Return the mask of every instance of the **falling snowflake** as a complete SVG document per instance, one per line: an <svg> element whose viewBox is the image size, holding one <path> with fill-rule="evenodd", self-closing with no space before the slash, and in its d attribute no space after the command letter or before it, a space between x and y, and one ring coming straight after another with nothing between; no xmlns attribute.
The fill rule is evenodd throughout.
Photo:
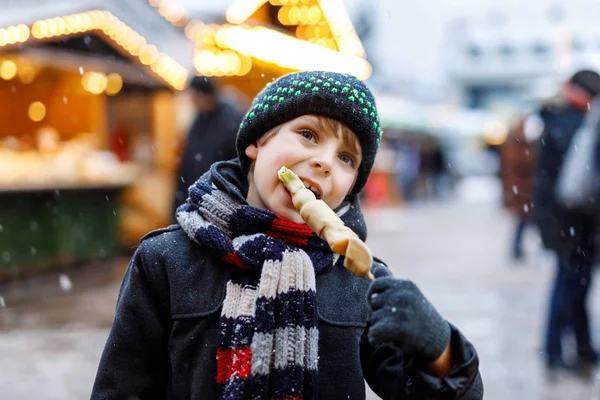
<svg viewBox="0 0 600 400"><path fill-rule="evenodd" d="M59 277L59 285L62 290L66 292L70 291L72 288L72 283L70 279L67 275L63 274L60 274Z"/></svg>

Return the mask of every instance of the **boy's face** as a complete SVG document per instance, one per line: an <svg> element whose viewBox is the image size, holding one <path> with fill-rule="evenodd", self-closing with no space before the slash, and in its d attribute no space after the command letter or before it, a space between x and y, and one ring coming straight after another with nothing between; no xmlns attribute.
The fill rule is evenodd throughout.
<svg viewBox="0 0 600 400"><path fill-rule="evenodd" d="M292 170L306 183L317 189L319 199L323 200L332 208L338 207L351 190L355 182L362 155L360 145L353 133L349 134L340 123L336 128L319 116L305 115L282 124L277 132L262 142L248 146L245 153L254 162L249 177L248 203L253 206L268 209L280 216L297 223L303 223L301 216L292 203L290 195L278 178L277 172L283 165Z"/></svg>

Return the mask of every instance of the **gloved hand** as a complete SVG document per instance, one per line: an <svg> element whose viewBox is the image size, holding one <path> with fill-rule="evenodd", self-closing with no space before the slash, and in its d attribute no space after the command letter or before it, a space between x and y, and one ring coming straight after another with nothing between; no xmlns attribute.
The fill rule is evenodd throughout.
<svg viewBox="0 0 600 400"><path fill-rule="evenodd" d="M441 316L412 281L392 278L388 276L384 277L377 277L378 273L368 292L368 301L372 310L369 321L370 327L368 334L368 339L371 344L376 345L384 343L390 343L402 350L404 354L422 363L431 363L440 357L446 348L450 340L451 330L449 324Z"/></svg>

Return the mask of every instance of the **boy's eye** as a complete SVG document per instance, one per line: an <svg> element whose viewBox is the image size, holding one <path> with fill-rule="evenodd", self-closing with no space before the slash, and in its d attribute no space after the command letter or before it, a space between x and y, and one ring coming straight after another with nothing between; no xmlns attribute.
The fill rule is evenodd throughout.
<svg viewBox="0 0 600 400"><path fill-rule="evenodd" d="M299 132L301 136L311 141L315 139L315 135L312 131L304 129Z"/></svg>
<svg viewBox="0 0 600 400"><path fill-rule="evenodd" d="M339 156L339 158L342 162L347 164L351 166L354 166L356 162L354 158L354 157L351 156L347 154L343 154Z"/></svg>

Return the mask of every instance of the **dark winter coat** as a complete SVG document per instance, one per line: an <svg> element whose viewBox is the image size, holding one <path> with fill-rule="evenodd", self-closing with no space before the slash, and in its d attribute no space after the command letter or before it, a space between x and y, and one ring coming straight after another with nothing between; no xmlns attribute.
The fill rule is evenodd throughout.
<svg viewBox="0 0 600 400"><path fill-rule="evenodd" d="M244 114L227 102L219 102L214 110L197 114L188 134L183 150L178 173L176 175L177 183L174 203L172 212L174 216L175 209L186 200L188 188L199 178L210 169L212 164L219 161L230 160L237 157L235 142L238 129Z"/></svg>
<svg viewBox="0 0 600 400"><path fill-rule="evenodd" d="M568 105L546 106L541 110L540 115L544 124L544 130L538 148L538 159L535 180L535 218L540 230L544 246L561 254L568 254L572 252L578 247L585 248L586 252L594 252L596 221L589 214L575 210L565 208L558 202L555 195L556 183L563 164L565 155L576 132L583 122L585 112Z"/></svg>
<svg viewBox="0 0 600 400"><path fill-rule="evenodd" d="M102 356L91 399L217 399L218 395L216 354L219 340L219 323L230 266L193 243L177 224L145 236L131 261L124 278L118 300L115 320ZM384 399L451 399L474 400L482 398L483 388L478 369L478 358L474 348L456 329L452 327L451 344L455 365L445 379L438 379L423 372L424 368L405 359L400 351L387 345L375 348L366 341L369 308L366 297L369 281L355 276L343 267L343 257L335 265L316 275L317 306L319 318L319 379L318 394L320 399L365 399L365 378L372 389ZM244 182L238 163L219 163L211 169L211 173L219 172L220 182L225 181L231 186L230 195L242 200L247 189L240 186ZM366 231L358 203L353 203L359 215L350 225L361 237L365 237ZM373 268L386 268L383 264L377 263Z"/></svg>

